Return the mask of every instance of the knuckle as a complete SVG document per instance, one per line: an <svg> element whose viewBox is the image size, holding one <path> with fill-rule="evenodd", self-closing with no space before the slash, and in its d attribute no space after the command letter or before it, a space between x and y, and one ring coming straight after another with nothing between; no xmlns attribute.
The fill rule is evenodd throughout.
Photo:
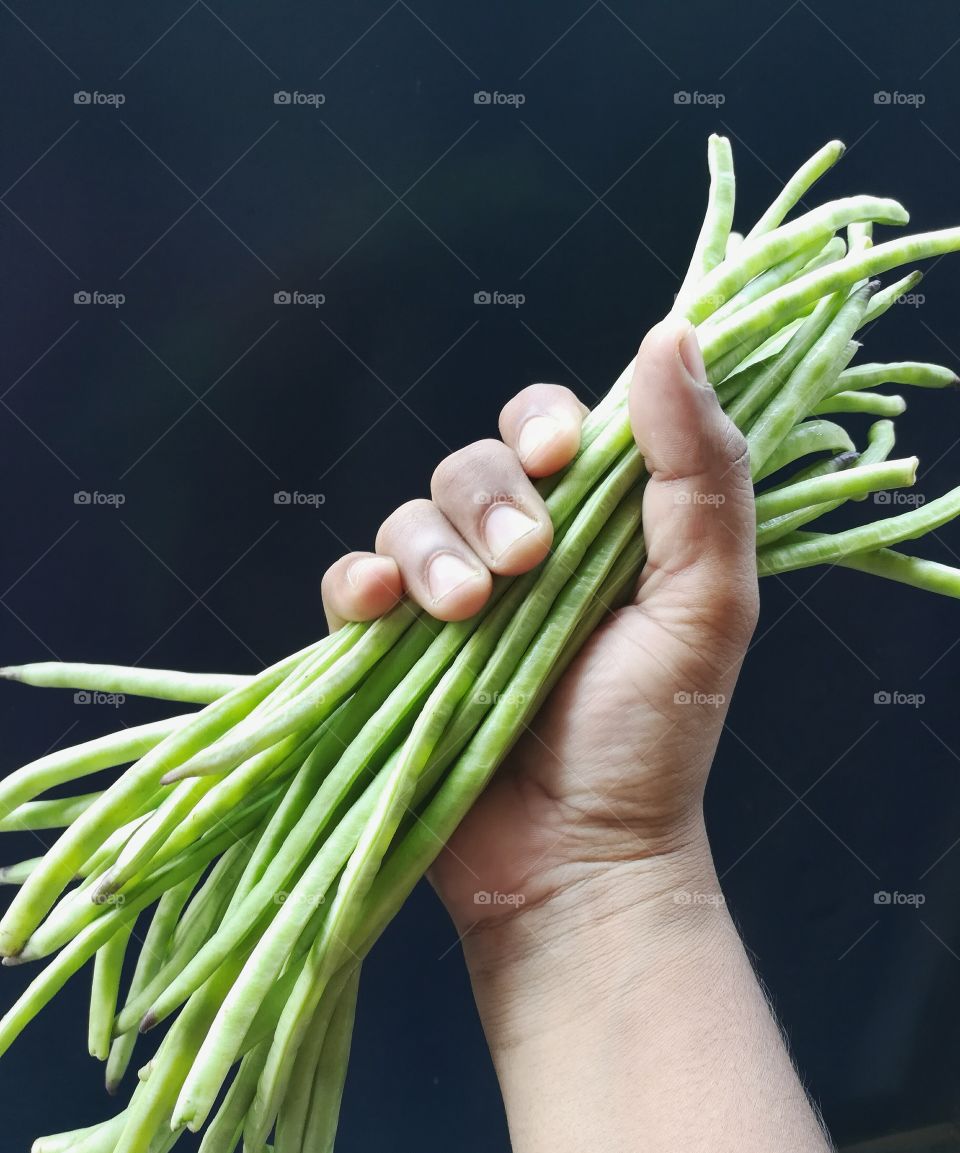
<svg viewBox="0 0 960 1153"><path fill-rule="evenodd" d="M461 490L475 486L493 468L500 467L513 454L501 441L491 438L487 438L468 445L445 458L435 469L431 479L431 491L435 498L455 489Z"/></svg>
<svg viewBox="0 0 960 1153"><path fill-rule="evenodd" d="M434 508L433 502L422 497L405 503L392 512L381 525L376 537L375 547L378 552L389 551L390 542L402 539L428 516L432 515Z"/></svg>
<svg viewBox="0 0 960 1153"><path fill-rule="evenodd" d="M759 616L759 588L755 571L730 574L716 583L709 599L709 612L715 631L738 649L744 648L755 631Z"/></svg>
<svg viewBox="0 0 960 1153"><path fill-rule="evenodd" d="M499 426L502 432L508 427L528 414L528 410L539 411L543 409L567 409L581 417L587 410L572 390L563 385L548 383L534 383L523 389L506 403L500 413Z"/></svg>
<svg viewBox="0 0 960 1153"><path fill-rule="evenodd" d="M748 443L744 434L728 417L724 416L718 434L717 450L728 465L728 469L731 474L745 473L748 477L750 468Z"/></svg>

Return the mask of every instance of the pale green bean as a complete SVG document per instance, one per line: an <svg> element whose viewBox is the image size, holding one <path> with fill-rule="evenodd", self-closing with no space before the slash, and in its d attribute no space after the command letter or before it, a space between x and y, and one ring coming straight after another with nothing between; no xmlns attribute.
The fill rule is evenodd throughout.
<svg viewBox="0 0 960 1153"><path fill-rule="evenodd" d="M130 922L108 939L97 951L94 962L88 1032L88 1049L91 1056L104 1062L108 1059L112 1038L113 1021L115 1016L123 963L134 922Z"/></svg>
<svg viewBox="0 0 960 1153"><path fill-rule="evenodd" d="M16 681L39 687L68 688L113 694L140 696L180 702L206 704L249 682L251 677L225 674L203 674L102 664L59 662L41 662L0 668L0 678Z"/></svg>
<svg viewBox="0 0 960 1153"><path fill-rule="evenodd" d="M797 460L817 452L852 452L856 447L846 430L836 423L823 420L806 420L794 426L761 468L757 472L755 483L762 480Z"/></svg>
<svg viewBox="0 0 960 1153"><path fill-rule="evenodd" d="M840 140L832 140L817 151L786 183L782 190L747 235L748 238L764 234L777 227L810 189L844 154L846 147Z"/></svg>
<svg viewBox="0 0 960 1153"><path fill-rule="evenodd" d="M892 418L902 414L908 408L905 398L898 395L883 395L864 392L843 391L832 393L813 407L812 412L819 415L838 414L867 414L887 418Z"/></svg>
<svg viewBox="0 0 960 1153"><path fill-rule="evenodd" d="M834 379L846 366L851 356L849 339L859 323L875 285L871 283L853 291L813 347L803 358L780 389L761 410L750 427L747 436L753 475L757 474L796 423L805 417L831 386Z"/></svg>
<svg viewBox="0 0 960 1153"><path fill-rule="evenodd" d="M870 552L925 535L960 515L960 487L946 494L910 511L835 534L792 534L773 546L758 553L758 571L763 575L788 571L816 564L833 564L854 553Z"/></svg>
<svg viewBox="0 0 960 1153"><path fill-rule="evenodd" d="M686 275L677 294L678 307L682 307L682 302L700 283L704 276L724 261L733 220L735 199L735 182L733 160L729 139L712 133L708 139L708 163L710 178L707 208Z"/></svg>

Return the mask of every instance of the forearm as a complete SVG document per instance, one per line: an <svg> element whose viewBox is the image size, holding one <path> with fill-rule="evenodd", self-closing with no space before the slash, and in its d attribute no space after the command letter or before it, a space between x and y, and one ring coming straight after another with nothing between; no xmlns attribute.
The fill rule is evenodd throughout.
<svg viewBox="0 0 960 1153"><path fill-rule="evenodd" d="M548 903L467 938L467 954L477 999L503 1091L515 1153L581 1153L585 1149L655 1153L823 1153L830 1148L787 1054L783 1040L723 903L713 899L719 887L705 841L702 848L672 860L608 866L560 893Z"/></svg>

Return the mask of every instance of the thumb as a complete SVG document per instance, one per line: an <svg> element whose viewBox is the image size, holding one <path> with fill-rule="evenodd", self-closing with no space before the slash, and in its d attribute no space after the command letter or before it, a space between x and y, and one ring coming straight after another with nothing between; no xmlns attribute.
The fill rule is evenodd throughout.
<svg viewBox="0 0 960 1153"><path fill-rule="evenodd" d="M648 332L637 355L629 397L632 428L650 476L644 495L643 522L648 555L635 603L690 643L714 649L714 641L725 640L722 650L742 651L755 627L757 610L754 498L745 438L722 410L713 387L709 385L694 327L684 317L670 316Z"/></svg>

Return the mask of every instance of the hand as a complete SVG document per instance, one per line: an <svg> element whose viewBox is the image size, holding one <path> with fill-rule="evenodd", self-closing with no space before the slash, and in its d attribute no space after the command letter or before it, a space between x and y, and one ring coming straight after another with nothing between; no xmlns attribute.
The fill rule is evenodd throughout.
<svg viewBox="0 0 960 1153"><path fill-rule="evenodd" d="M648 557L633 604L610 616L588 643L433 868L433 880L460 930L533 907L613 864L702 849L702 792L757 610L753 497L744 439L723 413L707 380L694 331L688 323L672 316L649 332L639 351L629 398L633 430L650 474L643 515ZM534 384L505 405L499 421L503 442L482 440L446 458L433 474L432 498L403 505L385 521L376 538L376 553L352 553L335 563L324 576L323 596L330 627L383 614L405 593L440 620L461 620L477 612L490 594L491 574L521 574L544 560L553 536L546 507L529 478L545 477L567 465L577 451L584 408L565 387ZM477 904L478 892L501 894L507 904Z"/></svg>
<svg viewBox="0 0 960 1153"><path fill-rule="evenodd" d="M461 932L477 1004L499 1078L515 1153L574 1153L585 1148L716 1153L825 1153L829 1147L723 903L703 827L702 794L731 694L757 615L753 495L744 439L723 413L706 379L693 328L670 317L648 334L638 353L630 396L631 425L649 471L642 514L648 556L633 603L610 616L594 634L434 865L433 880ZM547 511L530 480L563 468L576 452L584 409L566 389L537 384L510 400L500 417L503 442L481 441L446 459L433 475L432 501L415 501L394 512L378 533L376 554L352 554L333 565L323 580L330 626L383 613L405 592L429 612L448 621L474 614L489 594L492 573L517 574L544 559L552 541ZM718 898L678 904L680 888ZM480 892L500 894L507 902L476 902Z"/></svg>

